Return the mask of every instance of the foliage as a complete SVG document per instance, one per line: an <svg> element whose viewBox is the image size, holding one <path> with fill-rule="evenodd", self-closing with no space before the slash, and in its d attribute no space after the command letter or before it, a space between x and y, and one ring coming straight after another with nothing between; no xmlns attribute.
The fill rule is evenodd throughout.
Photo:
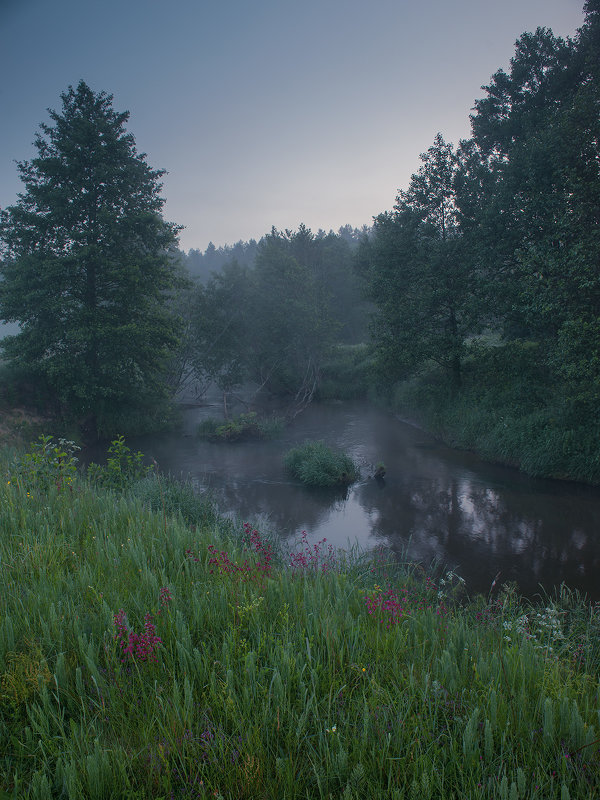
<svg viewBox="0 0 600 800"><path fill-rule="evenodd" d="M225 396L243 382L248 373L251 324L249 313L249 275L235 262L224 266L222 272L213 276L205 286L198 286L193 293L190 320L191 362L196 380L207 383L214 382Z"/></svg>
<svg viewBox="0 0 600 800"><path fill-rule="evenodd" d="M322 442L317 442L308 442L289 451L285 457L285 465L292 475L307 485L325 487L351 484L359 478L359 469L348 455L334 451Z"/></svg>
<svg viewBox="0 0 600 800"><path fill-rule="evenodd" d="M234 244L217 247L211 241L203 253L198 249L190 249L184 259L185 267L196 280L206 284L229 265L235 262L243 267L252 268L258 247L257 240L251 239L247 241L239 241Z"/></svg>
<svg viewBox="0 0 600 800"><path fill-rule="evenodd" d="M19 652L11 652L5 653L6 670L2 674L0 681L0 707L4 705L10 707L13 712L18 709L20 705L34 698L38 692L41 684L49 684L51 680L51 674L41 648L37 642L24 641L25 649Z"/></svg>
<svg viewBox="0 0 600 800"><path fill-rule="evenodd" d="M112 97L103 92L96 94L82 81L61 95L62 112L50 111L51 124L43 123L35 141L37 157L17 165L25 188L16 205L2 211L0 222L1 259L0 318L20 322L20 332L1 342L7 358L37 373L51 388L63 412L81 421L91 434L113 432L112 419L123 407L151 409L166 398L165 373L169 355L177 343L179 321L168 309L164 298L177 282L169 254L176 241L177 227L162 220L160 214L164 201L160 196L162 170L152 170L135 148L133 136L124 130L129 115L112 110Z"/></svg>
<svg viewBox="0 0 600 800"><path fill-rule="evenodd" d="M597 676L600 663L600 618L598 608L566 590L535 605L524 602L509 586L487 598L454 602L444 575L438 582L419 569L406 570L379 556L349 558L303 540L286 555L250 525L238 530L229 522L212 520L192 530L182 519L149 512L134 493L119 496L90 488L83 479L66 510L62 494L51 491L30 496L18 483L0 484L0 555L4 584L0 599L0 792L18 798L188 798L390 798L593 798L599 794Z"/></svg>
<svg viewBox="0 0 600 800"><path fill-rule="evenodd" d="M233 256L205 283L185 292L178 302L186 321L186 328L179 360L178 381L201 392L213 382L223 392L224 416L228 416L228 396L236 387L249 382L291 399L289 415L293 416L311 400L321 380L321 369L335 343L360 343L366 333L366 313L352 261L352 248L349 241L356 233L349 229L339 234L319 232L316 236L301 224L297 231L272 231L252 247L255 254L252 265L245 257L238 263L233 252L243 255L238 247L221 249Z"/></svg>
<svg viewBox="0 0 600 800"><path fill-rule="evenodd" d="M574 41L564 41L542 27L519 38L508 74L501 70L493 76L484 99L477 101L472 122L475 143L491 168L493 179L474 219L486 246L483 255L497 270L490 278L490 295L496 294L507 338L529 338L544 345L540 352L566 403L580 408L580 422L593 419L600 394L600 372L597 358L599 297L597 220L599 211L600 171L598 167L598 141L600 125L596 110L600 97L600 77L594 55L600 35L600 25L591 5L586 6L586 22ZM488 222L492 216L502 219L503 236L499 247L489 234Z"/></svg>
<svg viewBox="0 0 600 800"><path fill-rule="evenodd" d="M165 477L152 473L145 479L135 483L131 490L140 501L153 512L171 517L180 517L187 525L199 528L216 524L218 520L222 526L215 502L209 496L199 493L198 487L189 482L185 482L171 477Z"/></svg>
<svg viewBox="0 0 600 800"><path fill-rule="evenodd" d="M465 363L463 390L458 397L449 397L443 376L434 370L426 370L412 380L398 385L394 397L395 407L416 420L452 446L473 450L490 460L518 467L528 474L541 477L566 478L600 484L600 427L596 418L581 420L581 409L566 401L560 387L546 368L537 342L519 343L511 342L499 347L479 348Z"/></svg>
<svg viewBox="0 0 600 800"><path fill-rule="evenodd" d="M124 436L120 435L109 445L106 465L102 466L93 462L88 465L87 473L90 480L100 486L112 489L122 489L134 482L142 479L152 473L155 465L143 465L144 455L141 451L133 452L125 443Z"/></svg>
<svg viewBox="0 0 600 800"><path fill-rule="evenodd" d="M439 133L429 150L421 155L422 167L411 179L409 189L399 194L393 213L381 214L376 218L372 236L359 250L358 267L363 276L368 295L378 307L371 328L380 375L387 383L410 374L425 361L433 360L445 369L455 391L460 387L462 363L466 339L478 327L481 310L476 301L476 284L459 222L455 183L458 167L458 159L452 147Z"/></svg>
<svg viewBox="0 0 600 800"><path fill-rule="evenodd" d="M280 418L274 417L268 419L259 417L256 412L247 412L227 420L221 420L213 418L207 418L198 425L197 432L199 437L213 441L237 441L260 438L275 438L280 435L283 428L283 422Z"/></svg>
<svg viewBox="0 0 600 800"><path fill-rule="evenodd" d="M318 399L337 399L342 400L366 398L370 389L374 367L373 353L366 343L358 345L338 345L332 349L329 357L324 361L321 373L321 378L317 392Z"/></svg>
<svg viewBox="0 0 600 800"><path fill-rule="evenodd" d="M61 438L56 442L52 436L41 434L36 441L32 443L30 451L18 456L10 467L10 480L18 483L28 491L41 490L47 490L51 487L55 487L58 491L72 486L78 475L77 464L78 460L74 455L80 448L74 442Z"/></svg>
<svg viewBox="0 0 600 800"><path fill-rule="evenodd" d="M333 340L334 326L328 299L319 288L312 260L314 235L302 225L297 232L286 231L285 235L275 230L261 240L255 264L252 293L252 331L253 351L252 374L257 381L279 394L297 395L306 393L312 396L318 380L321 363Z"/></svg>
<svg viewBox="0 0 600 800"><path fill-rule="evenodd" d="M597 412L600 395L600 299L598 218L600 213L599 121L600 77L598 66L600 19L596 0L585 4L585 22L573 40L562 40L545 27L519 37L508 71L498 70L492 77L471 118L473 136L454 151L440 136L422 157L423 166L399 196L393 212L377 216L372 236L360 248L357 265L376 308L372 328L377 384L402 396L403 407L450 440L477 449L481 454L515 464L531 473L598 481ZM473 339L487 328L504 344L501 373L493 372L499 355L485 346L474 359ZM521 371L507 368L507 354L516 354ZM520 358L526 347L535 348L535 359ZM425 392L435 374L435 393ZM538 407L519 399L529 394Z"/></svg>

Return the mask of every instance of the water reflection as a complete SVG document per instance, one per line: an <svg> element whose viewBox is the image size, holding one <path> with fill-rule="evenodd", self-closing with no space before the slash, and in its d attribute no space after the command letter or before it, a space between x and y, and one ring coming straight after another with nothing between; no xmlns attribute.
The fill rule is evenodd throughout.
<svg viewBox="0 0 600 800"><path fill-rule="evenodd" d="M135 441L135 445L156 458L162 469L176 475L188 475L216 494L223 509L234 511L244 519L268 516L270 527L286 539L292 539L306 529L311 540L325 538L338 547L357 541L363 548L384 544L398 554L427 564L436 559L459 571L472 591L487 592L498 571L503 581L515 580L523 592L532 596L543 587L548 591L563 582L600 600L596 577L600 561L600 490L582 486L530 479L512 470L480 462L473 455L444 448L426 435L383 412L361 404L346 405L316 405L306 410L277 442L221 445L202 442L189 435L171 435ZM309 490L290 480L283 469L283 455L291 446L309 439L320 439L346 450L362 465L363 480L343 493ZM191 433L206 410L196 409L186 412L186 434ZM388 471L383 482L370 478L378 461L383 461Z"/></svg>

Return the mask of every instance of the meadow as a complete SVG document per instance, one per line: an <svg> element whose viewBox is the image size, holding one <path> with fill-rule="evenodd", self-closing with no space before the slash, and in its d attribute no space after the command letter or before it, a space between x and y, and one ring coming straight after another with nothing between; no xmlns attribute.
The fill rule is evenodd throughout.
<svg viewBox="0 0 600 800"><path fill-rule="evenodd" d="M71 445L46 439L27 453L5 450L0 457L0 798L139 800L253 799L471 799L596 798L600 795L600 716L599 711L600 609L565 589L534 604L522 600L512 586L492 586L488 597L469 598L457 576L391 560L385 552L340 552L304 537L289 550L251 524L222 519L208 497L194 493L193 488L146 472L120 442L121 460L88 476L77 470Z"/></svg>

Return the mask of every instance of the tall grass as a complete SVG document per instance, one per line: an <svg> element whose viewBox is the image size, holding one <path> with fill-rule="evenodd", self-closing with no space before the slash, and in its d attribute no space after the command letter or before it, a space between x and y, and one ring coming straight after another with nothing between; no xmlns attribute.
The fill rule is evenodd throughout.
<svg viewBox="0 0 600 800"><path fill-rule="evenodd" d="M290 450L285 457L285 465L291 474L306 485L324 487L341 486L348 485L359 478L359 469L350 457L344 453L332 449L320 441L311 441Z"/></svg>
<svg viewBox="0 0 600 800"><path fill-rule="evenodd" d="M235 527L198 507L183 491L181 514L173 487L153 477L126 493L91 487L84 478L42 486L4 461L0 486L0 792L11 798L139 798L391 798L597 798L600 793L599 759L598 610L568 592L537 607L525 606L510 589L492 599L456 602L453 583L435 583L421 570L395 567L381 554L368 558L341 554L303 540L290 553L282 552L250 526Z"/></svg>
<svg viewBox="0 0 600 800"><path fill-rule="evenodd" d="M275 417L267 418L260 418L256 412L247 412L227 420L208 418L202 421L197 427L197 435L201 438L211 441L220 441L227 442L242 441L254 439L274 439L281 435L284 427L284 422L282 418Z"/></svg>
<svg viewBox="0 0 600 800"><path fill-rule="evenodd" d="M424 368L422 374L396 387L393 402L397 410L414 418L451 446L474 450L487 459L515 466L530 475L582 481L600 484L600 426L596 404L568 394L568 388L559 382L544 365L538 346L525 341L494 348L475 348L465 364L463 385L459 393L449 393L447 378L435 367Z"/></svg>

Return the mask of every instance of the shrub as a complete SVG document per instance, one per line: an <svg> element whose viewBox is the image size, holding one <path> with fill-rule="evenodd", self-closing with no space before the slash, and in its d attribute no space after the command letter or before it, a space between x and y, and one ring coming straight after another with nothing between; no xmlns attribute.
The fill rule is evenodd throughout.
<svg viewBox="0 0 600 800"><path fill-rule="evenodd" d="M260 419L256 412L240 413L240 415L229 420L223 421L213 418L209 418L201 422L197 429L198 436L211 441L237 441L256 438L274 438L281 433L283 426L283 421L275 417L268 419Z"/></svg>
<svg viewBox="0 0 600 800"><path fill-rule="evenodd" d="M144 454L139 451L134 453L125 443L123 436L118 436L108 449L107 465L101 466L93 462L88 465L88 478L97 484L106 488L121 489L134 482L148 476L154 469L153 465L147 466L143 464Z"/></svg>
<svg viewBox="0 0 600 800"><path fill-rule="evenodd" d="M357 466L348 455L334 451L322 442L308 442L289 451L285 457L285 465L292 475L307 485L327 487L350 484L359 478L359 471Z"/></svg>
<svg viewBox="0 0 600 800"><path fill-rule="evenodd" d="M74 454L79 448L74 442L60 438L57 443L50 435L40 435L37 441L31 444L31 450L19 456L11 466L11 475L13 479L20 482L28 489L36 488L46 490L53 486L59 490L65 486L71 486L77 475L77 459Z"/></svg>

